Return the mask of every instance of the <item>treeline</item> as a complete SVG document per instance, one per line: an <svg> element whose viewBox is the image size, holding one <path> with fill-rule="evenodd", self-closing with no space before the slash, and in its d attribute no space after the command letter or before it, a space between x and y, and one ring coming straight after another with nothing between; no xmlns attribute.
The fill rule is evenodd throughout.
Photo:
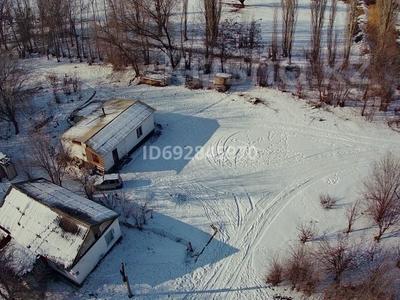
<svg viewBox="0 0 400 300"><path fill-rule="evenodd" d="M310 40L306 49L294 51L293 47L296 36L297 17L299 7L298 0L281 0L281 6L275 9L271 36L263 41L261 25L256 19L243 22L234 17L225 18L222 12L224 3L220 0L198 0L195 14L189 13L188 0L0 0L0 51L16 51L21 59L36 53L53 57L91 63L105 61L110 63L118 70L130 65L139 76L148 65L166 64L173 70L179 66L192 71L194 64L206 75L214 71L225 71L228 61L238 63L247 75L251 77L254 64L263 56L267 62L257 70L257 83L262 86L268 85L269 67L273 70L273 85L287 91L288 78L281 73L289 72L302 73L303 78L296 74L295 94L303 98L306 89L322 103L344 106L351 92L356 90L356 98L363 103L362 115L371 114L370 107L377 107L384 112L394 100L396 88L399 84L400 62L400 49L396 41L396 21L399 7L395 0L376 0L374 4L364 7L356 0L350 0L347 5L347 19L344 32L339 35L336 25L338 0L310 0ZM352 47L358 39L363 39L362 67L352 54ZM294 55L299 59L304 59L308 62L303 69L291 63ZM366 16L366 23L359 22L362 15ZM245 1L241 1L240 7L244 6Z"/></svg>

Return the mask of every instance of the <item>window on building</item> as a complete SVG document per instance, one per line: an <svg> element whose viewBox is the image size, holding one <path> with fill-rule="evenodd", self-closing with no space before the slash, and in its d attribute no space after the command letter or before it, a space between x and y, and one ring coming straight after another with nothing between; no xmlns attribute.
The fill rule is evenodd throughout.
<svg viewBox="0 0 400 300"><path fill-rule="evenodd" d="M111 229L105 236L105 240L107 244L108 247L114 239L114 229Z"/></svg>
<svg viewBox="0 0 400 300"><path fill-rule="evenodd" d="M137 128L136 132L137 130L137 138L139 139L143 134L142 127L140 126L141 127Z"/></svg>

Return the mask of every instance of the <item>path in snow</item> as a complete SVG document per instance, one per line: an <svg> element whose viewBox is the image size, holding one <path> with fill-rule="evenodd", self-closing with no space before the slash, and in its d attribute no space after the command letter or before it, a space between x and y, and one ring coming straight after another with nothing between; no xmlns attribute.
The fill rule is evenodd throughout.
<svg viewBox="0 0 400 300"><path fill-rule="evenodd" d="M198 269L190 279L185 279L176 289L192 286L197 291L210 291L210 298L218 298L224 296L235 299L253 297L258 298L272 296L271 290L264 287L262 270L268 259L268 255L260 257L259 253L266 253L276 245L269 244L271 238L281 234L282 245L294 236L271 229L277 220L284 219L286 209L301 196L309 190L324 192L322 181L327 185L337 184L341 177L358 170L360 177L346 184L355 185L372 161L388 150L400 150L400 142L397 135L388 129L376 128L371 124L358 121L344 120L328 112L313 110L301 102L297 102L288 95L273 91L256 89L251 94L268 100L270 105L277 109L278 113L263 106L254 106L240 100L232 101L236 95L221 98L218 94L200 96L196 94L196 99L187 99L189 108L191 101L198 105L201 96L204 107L196 112L197 117L217 120L219 126L204 146L206 156L189 162L177 174L162 179L163 187L180 185L198 205L186 211L175 207L173 211L174 216L185 215L185 220L191 222L190 215L204 214L203 223L217 225L220 230L219 239L240 251L212 265ZM182 137L190 134L190 128L175 127L169 133L169 127L174 120L165 120L168 124L163 133L163 138L175 142L174 135ZM168 99L168 105L154 100L153 104L161 110L174 110L174 99ZM140 171L142 165L147 164L139 156L130 166ZM251 147L257 149L255 158L248 158L246 152ZM186 294L184 298L200 298L199 294L195 292ZM291 227L296 227L296 221L289 219L284 221ZM153 181L157 182L157 174L152 174ZM321 117L324 121L312 121ZM159 189L156 182L152 188ZM305 213L299 210L299 215Z"/></svg>

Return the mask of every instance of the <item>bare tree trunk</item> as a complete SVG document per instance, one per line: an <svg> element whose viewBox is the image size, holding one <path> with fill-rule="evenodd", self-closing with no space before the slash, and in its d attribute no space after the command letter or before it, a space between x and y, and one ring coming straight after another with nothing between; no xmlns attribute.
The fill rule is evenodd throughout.
<svg viewBox="0 0 400 300"><path fill-rule="evenodd" d="M328 59L328 63L331 68L333 68L335 64L336 58L337 37L334 26L336 17L337 7L337 0L331 0L331 5L329 18L329 22L327 30L327 41Z"/></svg>
<svg viewBox="0 0 400 300"><path fill-rule="evenodd" d="M352 44L353 42L353 38L357 24L357 0L350 0L350 2L347 9L347 24L345 36L344 49L343 61L342 68L345 69L348 67L351 51Z"/></svg>
<svg viewBox="0 0 400 300"><path fill-rule="evenodd" d="M189 40L188 39L188 27L188 0L183 0L183 36L185 41Z"/></svg>
<svg viewBox="0 0 400 300"><path fill-rule="evenodd" d="M221 0L203 0L204 6L205 30L205 73L208 74L211 72L214 55L214 50L215 46L218 36L219 23L221 18L222 4Z"/></svg>
<svg viewBox="0 0 400 300"><path fill-rule="evenodd" d="M291 64L293 42L296 24L297 22L298 0L281 0L282 12L282 46L283 56L289 58L289 64Z"/></svg>

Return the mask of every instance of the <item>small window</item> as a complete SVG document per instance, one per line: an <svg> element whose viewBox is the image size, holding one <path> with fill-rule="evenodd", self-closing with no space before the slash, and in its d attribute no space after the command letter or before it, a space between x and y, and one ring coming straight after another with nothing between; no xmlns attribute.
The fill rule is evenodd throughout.
<svg viewBox="0 0 400 300"><path fill-rule="evenodd" d="M143 134L142 127L140 126L141 127L137 128L136 132L137 130L137 138L139 139Z"/></svg>
<svg viewBox="0 0 400 300"><path fill-rule="evenodd" d="M107 244L108 247L114 239L114 229L111 229L105 236L105 240Z"/></svg>

